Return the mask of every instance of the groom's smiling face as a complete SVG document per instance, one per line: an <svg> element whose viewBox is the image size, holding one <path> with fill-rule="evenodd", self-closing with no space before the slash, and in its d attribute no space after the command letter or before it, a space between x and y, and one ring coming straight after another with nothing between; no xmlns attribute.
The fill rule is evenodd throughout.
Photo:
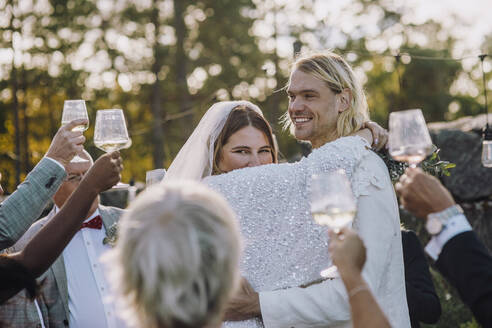
<svg viewBox="0 0 492 328"><path fill-rule="evenodd" d="M345 110L343 98L343 92L338 94L331 90L324 82L317 78L296 68L291 75L287 92L289 99L289 105L288 110L290 118L294 127L294 134L297 139L310 141L315 149L328 142L336 139L336 135L337 121L339 113Z"/></svg>

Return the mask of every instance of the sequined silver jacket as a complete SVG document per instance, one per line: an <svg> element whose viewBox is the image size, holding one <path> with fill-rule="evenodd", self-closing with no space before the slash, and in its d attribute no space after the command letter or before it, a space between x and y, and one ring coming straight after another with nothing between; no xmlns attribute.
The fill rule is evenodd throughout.
<svg viewBox="0 0 492 328"><path fill-rule="evenodd" d="M319 279L319 272L330 264L326 228L314 223L309 210L308 181L312 174L343 168L351 180L354 193L358 200L358 211L354 224L365 244L368 252L363 274L378 302L394 327L410 327L405 291L404 272L398 209L396 198L386 167L379 157L370 150L366 141L359 137L344 137L314 150L310 156L296 163L274 164L236 170L225 174L205 178L205 183L225 196L238 215L245 248L241 266L242 274L260 294L260 303L263 321L256 319L239 322L227 322L225 327L350 327L350 312L347 295L341 279L330 280L305 288L297 287Z"/></svg>

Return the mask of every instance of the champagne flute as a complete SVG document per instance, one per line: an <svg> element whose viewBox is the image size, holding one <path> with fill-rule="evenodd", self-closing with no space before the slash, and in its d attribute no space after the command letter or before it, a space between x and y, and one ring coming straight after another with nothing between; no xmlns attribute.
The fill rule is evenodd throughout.
<svg viewBox="0 0 492 328"><path fill-rule="evenodd" d="M395 160L409 163L410 167L414 168L432 152L432 141L430 137L424 117L420 109L413 109L404 111L392 112L389 117L389 140L388 145L390 154Z"/></svg>
<svg viewBox="0 0 492 328"><path fill-rule="evenodd" d="M351 187L350 183L346 175L344 170L339 170L312 176L310 186L311 213L316 223L320 225L326 226L338 234L342 228L351 224L356 213L356 202ZM336 266L332 266L320 272L320 275L325 278L337 277L337 270Z"/></svg>
<svg viewBox="0 0 492 328"><path fill-rule="evenodd" d="M102 110L98 110L96 114L96 118L94 136L94 145L107 153L130 147L131 143L126 125L124 114L121 109L106 109ZM119 183L112 188L128 188L128 184Z"/></svg>
<svg viewBox="0 0 492 328"><path fill-rule="evenodd" d="M87 119L87 125L79 125L73 128L72 131L83 131L87 130L89 126L89 122L88 115L86 107L84 100L65 100L62 115L62 120L61 124L63 125L67 124L72 121L78 119ZM88 160L84 159L77 155L70 161L73 163L77 163L88 162Z"/></svg>

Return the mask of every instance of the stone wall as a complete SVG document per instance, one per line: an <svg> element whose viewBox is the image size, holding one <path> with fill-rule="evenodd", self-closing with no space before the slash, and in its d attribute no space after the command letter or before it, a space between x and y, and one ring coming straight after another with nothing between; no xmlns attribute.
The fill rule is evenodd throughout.
<svg viewBox="0 0 492 328"><path fill-rule="evenodd" d="M481 165L481 158L482 144L481 131L486 123L486 115L481 115L474 117L466 117L455 121L434 123L429 124L432 140L440 150L440 158L456 164L456 168L450 169L451 177L441 177L442 182L450 191L455 199L463 208L468 219L483 242L492 252L492 168L486 168ZM488 119L492 124L492 113Z"/></svg>

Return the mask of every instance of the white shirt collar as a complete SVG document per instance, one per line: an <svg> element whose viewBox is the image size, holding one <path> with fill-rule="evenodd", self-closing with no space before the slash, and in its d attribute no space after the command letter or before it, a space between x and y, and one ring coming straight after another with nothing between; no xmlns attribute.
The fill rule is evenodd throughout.
<svg viewBox="0 0 492 328"><path fill-rule="evenodd" d="M98 215L100 215L99 208L95 208L97 209L83 222L87 222L89 221ZM54 206L54 212L55 214L59 212L60 210L56 204Z"/></svg>

